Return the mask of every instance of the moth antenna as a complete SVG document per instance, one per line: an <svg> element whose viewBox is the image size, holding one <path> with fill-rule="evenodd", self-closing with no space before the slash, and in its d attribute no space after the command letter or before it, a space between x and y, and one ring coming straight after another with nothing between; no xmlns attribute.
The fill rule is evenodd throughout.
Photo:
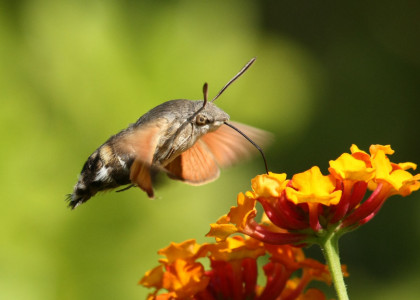
<svg viewBox="0 0 420 300"><path fill-rule="evenodd" d="M208 99L208 84L206 83L204 83L203 88L203 97L204 101L202 109L203 108L206 106Z"/></svg>
<svg viewBox="0 0 420 300"><path fill-rule="evenodd" d="M256 59L256 57L254 57L229 81L219 92L211 101L212 102L214 102L229 86L237 79L253 64Z"/></svg>
<svg viewBox="0 0 420 300"><path fill-rule="evenodd" d="M204 83L203 88L203 95L204 99L203 106L193 114L190 118L191 120L199 113L204 109L208 101L207 99L208 95L208 84L206 83Z"/></svg>
<svg viewBox="0 0 420 300"><path fill-rule="evenodd" d="M265 155L262 149L253 141L244 133L240 130L234 126L226 122L224 122L224 124L230 127L235 130L251 143L261 154L264 161L266 172L268 174L269 174L268 167Z"/></svg>

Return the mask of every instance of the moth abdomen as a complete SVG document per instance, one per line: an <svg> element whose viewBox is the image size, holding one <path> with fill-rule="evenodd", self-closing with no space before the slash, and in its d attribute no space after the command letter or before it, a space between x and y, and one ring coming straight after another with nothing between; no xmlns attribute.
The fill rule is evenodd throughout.
<svg viewBox="0 0 420 300"><path fill-rule="evenodd" d="M90 199L92 197L98 192L116 188L122 185L130 184L131 182L129 177L130 173L130 168L133 162L134 158L130 155L126 153L117 153L116 149L111 144L107 142L100 147L93 153L89 157L85 163L79 176L78 181L74 187L73 193L67 196L70 208L74 208Z"/></svg>

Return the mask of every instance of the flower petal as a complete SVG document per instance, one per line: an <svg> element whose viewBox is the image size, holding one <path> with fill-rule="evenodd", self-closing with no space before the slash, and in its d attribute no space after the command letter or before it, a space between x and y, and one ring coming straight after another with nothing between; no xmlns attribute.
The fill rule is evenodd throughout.
<svg viewBox="0 0 420 300"><path fill-rule="evenodd" d="M371 145L369 149L370 152L372 156L375 156L378 152L382 152L388 155L390 155L394 154L395 151L392 149L390 145L384 145L386 146L380 145Z"/></svg>
<svg viewBox="0 0 420 300"><path fill-rule="evenodd" d="M257 200L253 199L242 193L239 193L237 197L237 207L232 207L228 215L231 223L236 224L238 229L242 229L246 226L248 219L251 219L255 217L256 213L255 206Z"/></svg>
<svg viewBox="0 0 420 300"><path fill-rule="evenodd" d="M224 240L229 236L237 232L239 232L238 231L237 227L233 224L224 224L212 223L214 224L210 224L211 229L210 230L206 235L208 237L214 237L218 242Z"/></svg>
<svg viewBox="0 0 420 300"><path fill-rule="evenodd" d="M381 150L377 150L373 159L372 157L372 164L376 170L376 176L375 180L377 183L382 182L390 186L391 188L389 195L398 194L406 196L419 189L420 187L419 178L420 174L413 176L412 174L405 170L410 168L414 168L417 166L414 164L409 162L396 165L390 162L389 158L386 156L386 152ZM395 169L396 166L401 167L401 169Z"/></svg>
<svg viewBox="0 0 420 300"><path fill-rule="evenodd" d="M363 181L367 182L373 178L376 171L372 168L367 167L365 161L356 158L348 153L344 153L337 159L333 161L332 159L329 163L330 165L329 172L337 178L342 180Z"/></svg>
<svg viewBox="0 0 420 300"><path fill-rule="evenodd" d="M210 256L212 260L224 261L228 261L239 260L246 258L251 258L255 259L260 256L265 254L265 250L262 246L262 243L254 239L249 238L245 239L240 236L236 236L228 238L224 241L216 244L212 244L208 246L211 256Z"/></svg>
<svg viewBox="0 0 420 300"><path fill-rule="evenodd" d="M205 276L204 267L200 263L190 262L186 261L182 259L176 259L172 264L167 266L167 270L163 276L163 282L162 286L169 291L173 291L179 299L184 299L193 296L197 293L205 289L209 281L209 278Z"/></svg>
<svg viewBox="0 0 420 300"><path fill-rule="evenodd" d="M269 172L269 174L264 174L256 176L255 178L251 180L252 188L257 197L278 197L286 187L287 183L286 179L287 175L285 173L279 174Z"/></svg>
<svg viewBox="0 0 420 300"><path fill-rule="evenodd" d="M179 259L181 258L185 260L190 259L194 260L202 245L197 244L194 239L190 239L185 241L181 243L172 243L168 246L158 251L158 254L166 256L166 259L162 259L159 261L163 262L172 263L175 259Z"/></svg>
<svg viewBox="0 0 420 300"><path fill-rule="evenodd" d="M287 187L286 192L287 198L295 204L304 203L318 203L326 205L337 204L340 200L342 192L339 190L335 191L335 179L330 176L323 176L320 171L319 167L316 166L305 172L294 175L292 179L292 187Z"/></svg>
<svg viewBox="0 0 420 300"><path fill-rule="evenodd" d="M139 284L144 286L147 287L153 287L157 289L161 289L162 287L162 282L164 270L162 265L160 265L146 272L142 279L139 282Z"/></svg>

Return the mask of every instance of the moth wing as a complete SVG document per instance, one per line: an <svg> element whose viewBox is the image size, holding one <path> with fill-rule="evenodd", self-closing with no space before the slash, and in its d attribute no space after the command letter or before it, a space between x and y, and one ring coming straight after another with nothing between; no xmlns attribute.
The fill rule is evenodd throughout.
<svg viewBox="0 0 420 300"><path fill-rule="evenodd" d="M130 179L132 183L136 185L141 189L146 192L149 198L153 198L154 194L151 175L151 171L150 166L138 160L135 160L132 165L130 171Z"/></svg>
<svg viewBox="0 0 420 300"><path fill-rule="evenodd" d="M225 125L223 125L215 131L205 134L201 139L202 142L206 144L207 148L209 149L219 166L226 167L236 163L241 160L255 154L257 150L253 145L235 130ZM271 138L271 134L263 130L250 126L234 122L228 122L243 132L252 140L261 147L267 144Z"/></svg>
<svg viewBox="0 0 420 300"><path fill-rule="evenodd" d="M211 152L201 140L198 140L192 147L182 153L165 167L169 173L168 176L173 179L177 179L193 185L201 185L217 179L220 173L219 168Z"/></svg>
<svg viewBox="0 0 420 300"><path fill-rule="evenodd" d="M134 155L135 158L130 169L130 178L131 182L141 188L151 199L154 195L151 174L151 167L155 150L159 140L159 134L162 129L162 124L158 126L159 122L154 122L154 124L145 124L133 129L133 131L126 134L121 140L121 144L125 151Z"/></svg>

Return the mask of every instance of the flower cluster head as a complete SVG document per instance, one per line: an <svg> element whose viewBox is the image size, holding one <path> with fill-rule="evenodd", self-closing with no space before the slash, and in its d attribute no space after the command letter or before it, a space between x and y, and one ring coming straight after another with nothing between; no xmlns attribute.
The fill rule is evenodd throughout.
<svg viewBox="0 0 420 300"><path fill-rule="evenodd" d="M285 174L279 174L271 173L257 176L252 181L252 191L238 194L236 207L232 207L229 213L221 217L217 223L211 225L211 229L208 235L213 236L218 240L223 240L233 233L240 232L264 242L278 245L285 244L303 244L310 243L324 232L333 230L339 233L343 233L352 230L369 221L376 215L387 198L393 195L407 196L420 188L420 174L413 176L407 169L416 169L415 163L391 163L388 156L394 153L390 146L372 145L369 154L359 149L356 145L351 145L351 153L345 153L335 160L329 162L329 175L323 175L317 166L313 167L305 172L296 174L289 181ZM255 219L257 212L255 206L258 201L264 209L264 221L259 223Z"/></svg>
<svg viewBox="0 0 420 300"><path fill-rule="evenodd" d="M324 294L320 290L314 289L304 290L308 283L313 280L323 281L330 284L331 280L328 267L315 260L306 258L301 249L287 245L268 245L254 239L235 236L215 244L197 244L195 240L188 240L179 244L173 243L157 252L166 257L159 261L159 265L146 273L139 283L146 287L155 288L154 293L150 294L148 299L164 300L171 299L201 299L205 300L220 299L250 300L281 299L308 299L317 300L326 299ZM258 270L257 258L266 254L270 255L269 261L263 268L266 279L265 287L257 285ZM208 271L199 260L204 259L208 259L210 263ZM297 271L300 276L295 276Z"/></svg>

